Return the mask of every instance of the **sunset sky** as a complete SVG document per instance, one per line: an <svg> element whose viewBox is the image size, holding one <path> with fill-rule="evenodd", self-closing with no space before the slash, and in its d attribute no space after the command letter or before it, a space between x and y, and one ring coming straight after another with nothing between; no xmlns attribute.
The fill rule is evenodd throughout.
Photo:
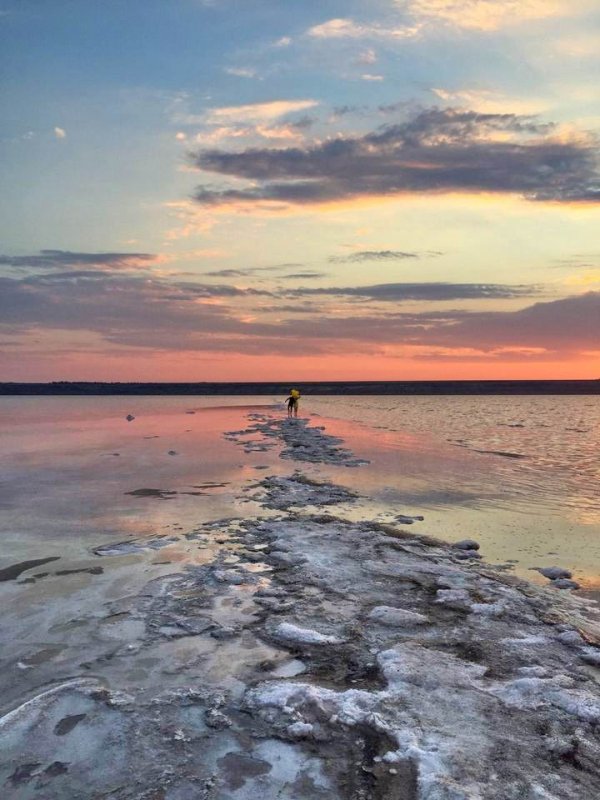
<svg viewBox="0 0 600 800"><path fill-rule="evenodd" d="M600 2L594 0L90 0L0 0L0 380L138 380L142 381L565 378L600 378Z"/></svg>

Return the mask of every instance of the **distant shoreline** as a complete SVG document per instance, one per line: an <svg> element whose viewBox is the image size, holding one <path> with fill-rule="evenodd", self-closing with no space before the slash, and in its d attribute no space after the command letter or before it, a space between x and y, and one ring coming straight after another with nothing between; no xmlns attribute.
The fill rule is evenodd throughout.
<svg viewBox="0 0 600 800"><path fill-rule="evenodd" d="M596 395L600 394L600 379L592 380L573 380L431 381L301 381L296 384L304 395ZM199 396L214 395L278 395L287 394L293 382L253 382L141 383L71 382L27 383L7 382L0 384L0 396L53 395L93 396L126 395L195 395Z"/></svg>

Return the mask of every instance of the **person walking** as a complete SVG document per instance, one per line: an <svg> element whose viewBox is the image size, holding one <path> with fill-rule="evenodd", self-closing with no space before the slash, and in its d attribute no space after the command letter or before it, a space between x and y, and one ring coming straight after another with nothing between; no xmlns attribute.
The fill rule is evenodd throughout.
<svg viewBox="0 0 600 800"><path fill-rule="evenodd" d="M287 407L288 411L288 417L297 417L299 404L300 394L299 390L295 389L291 389L289 396L286 400Z"/></svg>

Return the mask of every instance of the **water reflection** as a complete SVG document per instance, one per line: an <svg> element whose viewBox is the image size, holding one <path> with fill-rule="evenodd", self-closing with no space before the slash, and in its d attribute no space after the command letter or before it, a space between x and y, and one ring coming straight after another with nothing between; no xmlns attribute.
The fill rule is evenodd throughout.
<svg viewBox="0 0 600 800"><path fill-rule="evenodd" d="M379 410L376 398L350 398L348 406L320 397L311 406L323 416L330 408L349 417L362 417L362 422L322 417L329 432L342 437L357 455L372 462L358 472L320 468L316 472L370 496L375 501L362 507L370 515L389 507L406 514L425 513L425 522L416 526L419 532L453 541L467 537L480 541L485 559L497 564L512 561L515 573L535 582L546 583L538 574L530 571L533 566L559 565L571 570L582 585L594 587L600 572L600 494L598 490L598 408L587 398L508 398L519 411L517 426L528 424L524 408L538 412L547 407L556 415L547 422L538 422L527 435L529 458L517 459L475 451L485 449L511 452L516 445L514 428L509 428L508 436L495 432L491 440L484 439L491 418L498 419L501 398L399 398L395 407L389 397L383 399ZM588 437L583 444L565 431L564 416L574 417L572 405L593 407L597 416L588 420L588 431L595 430L596 450ZM408 429L400 431L372 427L370 421L378 415L389 422L402 418ZM554 442L548 454L544 453L544 425L558 424L559 417L562 431L549 438ZM456 436L449 437L450 428Z"/></svg>
<svg viewBox="0 0 600 800"><path fill-rule="evenodd" d="M503 494L508 502L519 505L525 510L534 506L562 512L567 506L580 524L600 524L600 404L597 397L577 396L516 396L492 397L351 397L334 403L331 398L311 398L311 409L325 415L362 422L385 433L376 439L380 445L405 451L413 445L420 453L437 452L445 468L438 471L442 476L453 463L448 448L476 453L473 469L479 468L482 478L475 483L482 488L486 497L491 491L501 502ZM463 469L460 474L461 482L469 477Z"/></svg>

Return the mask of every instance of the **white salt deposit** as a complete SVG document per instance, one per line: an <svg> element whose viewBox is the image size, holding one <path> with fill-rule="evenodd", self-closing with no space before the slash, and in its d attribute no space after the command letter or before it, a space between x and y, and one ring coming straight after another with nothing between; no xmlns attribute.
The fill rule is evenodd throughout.
<svg viewBox="0 0 600 800"><path fill-rule="evenodd" d="M427 616L413 611L386 606L378 606L373 608L369 615L369 619L377 623L393 627L401 627L426 624L429 621Z"/></svg>
<svg viewBox="0 0 600 800"><path fill-rule="evenodd" d="M288 734L293 737L304 737L309 735L313 732L314 728L313 724L301 722L299 721L288 726L287 731Z"/></svg>
<svg viewBox="0 0 600 800"><path fill-rule="evenodd" d="M335 636L323 634L315 630L302 628L290 623L281 623L274 629L273 634L275 638L290 642L313 645L325 645L340 644L343 640Z"/></svg>
<svg viewBox="0 0 600 800"><path fill-rule="evenodd" d="M102 685L97 679L91 678L77 678L60 684L40 693L11 711L0 717L0 731L7 729L9 726L30 715L34 712L39 713L43 712L44 708L51 704L60 696L67 693L75 691L81 691L85 692L91 690L96 689Z"/></svg>

